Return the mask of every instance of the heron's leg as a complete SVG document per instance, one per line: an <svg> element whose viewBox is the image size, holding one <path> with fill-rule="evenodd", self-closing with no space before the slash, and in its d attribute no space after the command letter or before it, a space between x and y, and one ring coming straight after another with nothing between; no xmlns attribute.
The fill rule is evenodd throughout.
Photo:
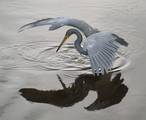
<svg viewBox="0 0 146 120"><path fill-rule="evenodd" d="M99 74L95 73L94 73L94 78L96 81L99 80L99 76L102 74L97 75Z"/></svg>
<svg viewBox="0 0 146 120"><path fill-rule="evenodd" d="M57 73L57 76L63 88L66 89L66 86L59 75Z"/></svg>
<svg viewBox="0 0 146 120"><path fill-rule="evenodd" d="M97 74L96 72L94 75L96 79L98 75Z"/></svg>

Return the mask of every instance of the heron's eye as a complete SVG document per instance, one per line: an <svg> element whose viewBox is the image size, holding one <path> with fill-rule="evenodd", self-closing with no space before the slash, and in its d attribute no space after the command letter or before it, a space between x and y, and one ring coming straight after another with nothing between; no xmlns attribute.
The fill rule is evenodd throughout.
<svg viewBox="0 0 146 120"><path fill-rule="evenodd" d="M73 33L71 32L69 32L68 35L69 36Z"/></svg>

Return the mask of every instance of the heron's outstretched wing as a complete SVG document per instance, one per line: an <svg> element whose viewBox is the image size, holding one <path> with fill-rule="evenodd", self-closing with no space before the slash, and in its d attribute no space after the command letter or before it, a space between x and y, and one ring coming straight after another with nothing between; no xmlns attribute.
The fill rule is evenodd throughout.
<svg viewBox="0 0 146 120"><path fill-rule="evenodd" d="M85 35L86 36L88 36L92 34L93 33L97 32L97 29L93 29L90 25L85 22L81 20L69 18L59 17L55 18L48 18L40 20L30 23L27 24L23 26L19 29L19 33L20 32L27 29L36 27L41 26L47 25L49 26L49 30L55 30L63 26L72 26L77 28L82 31Z"/></svg>
<svg viewBox="0 0 146 120"><path fill-rule="evenodd" d="M111 69L113 61L114 61L115 57L115 55L120 45L123 45L118 41L115 39L119 39L112 34L113 33L105 32L100 32L95 34L94 34L90 36L87 38L86 49L87 49L91 64L92 70L95 73L100 74L98 73L104 74L104 72L108 72Z"/></svg>

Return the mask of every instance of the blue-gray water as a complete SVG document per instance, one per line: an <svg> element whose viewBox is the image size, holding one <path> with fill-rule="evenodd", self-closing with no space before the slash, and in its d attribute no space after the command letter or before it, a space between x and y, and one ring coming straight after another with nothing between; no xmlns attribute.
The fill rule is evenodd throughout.
<svg viewBox="0 0 146 120"><path fill-rule="evenodd" d="M118 120L144 120L146 117L145 113L146 111L146 95L145 75L146 67L145 63L146 59L146 40L145 42L146 34L145 22L146 20L146 4L145 0L92 0L88 1L74 0L12 0L1 0L0 3L0 120L47 120L45 119L53 120L63 119L66 120L70 119L72 120L76 119L93 120ZM81 19L86 21L93 26L101 30L113 32L126 39L129 43L129 47L123 50L124 56L131 61L130 66L122 71L122 75L125 79L125 82L129 88L127 96L123 99L121 103L102 110L91 112L86 111L83 107L86 106L95 100L96 93L90 92L89 96L83 101L76 104L72 107L66 108L60 108L47 104L32 103L27 101L19 95L18 90L25 87L35 88L44 90L49 89L56 89L61 88L61 86L57 79L56 74L60 74L64 79L64 81L69 85L72 81L74 79L65 75L75 76L81 73L81 71L62 71L54 70L54 68L60 69L66 65L66 69L71 68L74 70L81 67L88 67L88 60L84 60L83 57L76 53L74 59L72 54L76 52L75 50L66 53L65 55L60 53L62 55L55 54L56 45L61 41L68 27L61 28L56 31L49 32L46 27L42 27L25 31L22 33L18 33L18 28L27 23L39 19L51 17L57 17L59 16L69 17ZM52 49L44 52L41 51L48 49L48 47ZM64 63L63 59L69 60ZM84 73L90 71L82 71ZM64 48L64 52L67 49L67 48ZM71 44L74 41L70 41Z"/></svg>

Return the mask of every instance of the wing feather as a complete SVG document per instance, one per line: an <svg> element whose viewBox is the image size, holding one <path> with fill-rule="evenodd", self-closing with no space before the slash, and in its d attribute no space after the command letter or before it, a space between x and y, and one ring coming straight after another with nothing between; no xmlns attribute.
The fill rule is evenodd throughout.
<svg viewBox="0 0 146 120"><path fill-rule="evenodd" d="M37 21L26 24L21 27L20 27L18 31L20 32L25 30L28 29L33 28L39 26L47 25L51 25L52 22L50 22L54 19L52 18L48 18L44 19L38 20ZM54 20L54 22L55 22L55 21Z"/></svg>
<svg viewBox="0 0 146 120"><path fill-rule="evenodd" d="M98 59L99 57L100 61L103 61L101 62L102 64L104 69L106 69L106 64L102 55L101 54L100 52L98 56Z"/></svg>
<svg viewBox="0 0 146 120"><path fill-rule="evenodd" d="M107 56L108 62L111 60L112 55L110 54L109 53L106 49L103 48L102 51L103 54Z"/></svg>
<svg viewBox="0 0 146 120"><path fill-rule="evenodd" d="M92 69L93 74L96 70L97 72L96 68L100 68L99 63L96 59L95 57L91 59L90 60L91 66L93 66Z"/></svg>
<svg viewBox="0 0 146 120"><path fill-rule="evenodd" d="M94 65L95 63L95 59L91 58L93 59L90 59L91 66L93 66L92 70L94 73L95 68L96 69ZM98 64L97 65L99 68Z"/></svg>
<svg viewBox="0 0 146 120"><path fill-rule="evenodd" d="M112 45L108 42L109 43L105 43L105 47L110 50L112 51L116 51L118 49L113 45Z"/></svg>
<svg viewBox="0 0 146 120"><path fill-rule="evenodd" d="M102 73L104 72L105 66L104 62L102 60L101 56L99 55L95 57L98 61L100 64L100 69L98 71ZM97 68L96 67L96 69L97 69Z"/></svg>
<svg viewBox="0 0 146 120"><path fill-rule="evenodd" d="M128 42L127 42L122 38L117 35L112 33L112 34L115 38L115 41L120 44L127 47L128 46Z"/></svg>
<svg viewBox="0 0 146 120"><path fill-rule="evenodd" d="M101 55L98 57L102 56L101 57L104 63L105 67L105 68L103 69L108 70L109 65L108 61L109 62L106 55L104 55L102 51L101 51L99 55ZM106 70L106 72L107 72L107 71Z"/></svg>
<svg viewBox="0 0 146 120"><path fill-rule="evenodd" d="M96 32L99 30L95 29L85 22L84 21L72 18L58 17L54 18L48 18L40 20L35 21L27 24L19 28L21 29L17 30L20 32L25 30L28 29L36 27L41 26L47 25L49 28L49 30L55 30L63 26L70 26L75 27L82 31L85 35L86 36L88 36L94 33L98 33Z"/></svg>
<svg viewBox="0 0 146 120"><path fill-rule="evenodd" d="M105 51L104 50L100 52L105 56L105 58L108 68L107 66L107 69L110 69L111 64L110 60L111 62L111 58L107 55Z"/></svg>
<svg viewBox="0 0 146 120"><path fill-rule="evenodd" d="M117 51L119 47L118 44L115 43L118 41L114 41L114 38L112 34L110 33L104 32L100 32L98 33L97 33L89 37L88 36L87 42L88 40L86 47L87 45L87 49L89 57L90 58L92 71L98 75L101 73L102 74L104 74L104 72L109 72L107 71L111 70L113 61L115 60L115 56Z"/></svg>
<svg viewBox="0 0 146 120"><path fill-rule="evenodd" d="M112 51L105 47L105 49L104 47L105 51L107 51L110 57L112 58L113 56L113 51Z"/></svg>
<svg viewBox="0 0 146 120"><path fill-rule="evenodd" d="M105 44L107 47L108 48L114 51L115 51L120 47L115 46L115 45L108 42L109 43L105 43Z"/></svg>
<svg viewBox="0 0 146 120"><path fill-rule="evenodd" d="M102 68L104 67L103 63L102 63L100 58L96 55L92 58L96 60L95 67L96 67L95 71L96 69L96 73L98 73L98 74L103 72L103 69ZM99 68L97 69L96 63L97 64L99 64Z"/></svg>

